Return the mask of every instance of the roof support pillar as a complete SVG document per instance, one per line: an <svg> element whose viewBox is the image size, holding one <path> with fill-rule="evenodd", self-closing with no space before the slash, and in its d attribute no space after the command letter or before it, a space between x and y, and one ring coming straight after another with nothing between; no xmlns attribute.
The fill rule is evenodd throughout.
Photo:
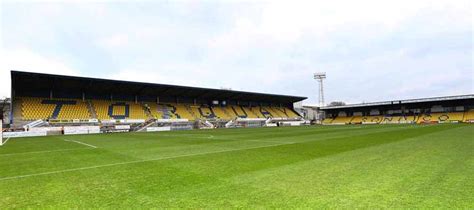
<svg viewBox="0 0 474 210"><path fill-rule="evenodd" d="M13 80L12 82L11 91L11 95L10 110L10 119L9 117L10 121L10 124L13 124L14 119L13 118L13 110L14 112L13 108L14 110L13 104L16 97L15 92L15 90L13 84Z"/></svg>
<svg viewBox="0 0 474 210"><path fill-rule="evenodd" d="M54 91L50 90L50 97L49 95L50 99L53 99L53 92Z"/></svg>

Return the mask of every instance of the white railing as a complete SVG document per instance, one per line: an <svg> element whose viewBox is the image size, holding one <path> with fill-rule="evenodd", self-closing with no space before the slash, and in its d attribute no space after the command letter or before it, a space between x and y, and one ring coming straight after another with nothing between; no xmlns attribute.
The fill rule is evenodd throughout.
<svg viewBox="0 0 474 210"><path fill-rule="evenodd" d="M234 120L230 120L232 121L227 122L225 125L226 128L230 128L231 127L235 124Z"/></svg>
<svg viewBox="0 0 474 210"><path fill-rule="evenodd" d="M24 129L27 130L34 127L41 125L45 123L42 119L38 119L40 120L37 120L27 124L28 125L23 126Z"/></svg>

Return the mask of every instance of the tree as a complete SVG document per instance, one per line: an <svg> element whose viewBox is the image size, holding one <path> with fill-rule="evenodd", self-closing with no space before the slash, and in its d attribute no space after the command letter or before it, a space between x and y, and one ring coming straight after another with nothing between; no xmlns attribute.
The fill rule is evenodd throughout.
<svg viewBox="0 0 474 210"><path fill-rule="evenodd" d="M332 101L334 102L330 102L328 106L328 107L337 106L342 106L346 105L346 103L341 101Z"/></svg>

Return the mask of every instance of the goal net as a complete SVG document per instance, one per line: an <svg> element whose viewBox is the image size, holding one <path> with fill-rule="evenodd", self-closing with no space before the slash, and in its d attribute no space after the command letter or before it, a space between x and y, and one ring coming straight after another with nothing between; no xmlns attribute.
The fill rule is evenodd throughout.
<svg viewBox="0 0 474 210"><path fill-rule="evenodd" d="M10 138L5 138L3 135L3 122L0 118L0 146L2 146L6 144L9 139Z"/></svg>
<svg viewBox="0 0 474 210"><path fill-rule="evenodd" d="M0 146L4 145L3 144L3 120L0 120Z"/></svg>

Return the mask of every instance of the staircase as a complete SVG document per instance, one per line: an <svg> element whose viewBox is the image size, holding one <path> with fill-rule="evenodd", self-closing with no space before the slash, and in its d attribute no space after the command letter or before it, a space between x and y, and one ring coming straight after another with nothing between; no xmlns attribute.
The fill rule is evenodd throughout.
<svg viewBox="0 0 474 210"><path fill-rule="evenodd" d="M265 122L265 125L269 125L268 124L272 123L272 118L268 118Z"/></svg>
<svg viewBox="0 0 474 210"><path fill-rule="evenodd" d="M207 120L206 119L203 123L208 127L210 128L214 128L215 127L214 124L211 123Z"/></svg>
<svg viewBox="0 0 474 210"><path fill-rule="evenodd" d="M225 125L226 128L230 128L235 126L236 122L235 124L235 120L230 120L232 121L227 122Z"/></svg>
<svg viewBox="0 0 474 210"><path fill-rule="evenodd" d="M47 122L46 122L41 119L39 120L37 120L27 124L28 125L24 125L23 128L26 130L30 130L28 129L36 127L47 124Z"/></svg>
<svg viewBox="0 0 474 210"><path fill-rule="evenodd" d="M163 113L162 116L163 119L171 119L171 115L169 110L168 107L169 106L164 105L160 105L159 103L158 108L158 112L162 112Z"/></svg>
<svg viewBox="0 0 474 210"><path fill-rule="evenodd" d="M146 128L147 128L155 124L156 120L155 119L151 119L147 121L140 126L136 129L136 132L142 132L146 130Z"/></svg>
<svg viewBox="0 0 474 210"><path fill-rule="evenodd" d="M214 124L213 124L206 120L199 120L198 123L200 129L211 129L215 128Z"/></svg>
<svg viewBox="0 0 474 210"><path fill-rule="evenodd" d="M94 107L91 101L88 100L87 103L87 107L91 118L93 119L97 119L97 115Z"/></svg>

